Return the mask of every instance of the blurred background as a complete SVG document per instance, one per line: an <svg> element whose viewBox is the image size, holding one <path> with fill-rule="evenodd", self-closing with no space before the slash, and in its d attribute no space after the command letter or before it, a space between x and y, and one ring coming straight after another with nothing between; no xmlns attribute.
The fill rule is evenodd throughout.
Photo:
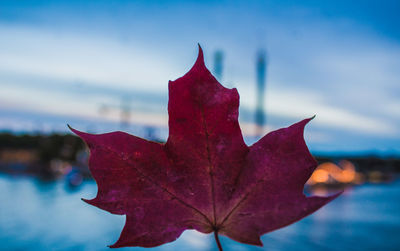
<svg viewBox="0 0 400 251"><path fill-rule="evenodd" d="M252 1L46 1L13 1L1 0L0 8L0 250L108 250L106 246L115 242L124 224L124 217L113 215L85 204L80 198L94 198L97 188L87 169L88 153L82 141L71 134L66 124L80 130L96 133L122 130L147 139L164 142L168 136L167 91L168 81L181 77L191 68L197 56L197 43L201 44L205 54L206 65L224 86L238 89L240 96L240 123L247 143L252 144L267 132L290 125L304 118L317 116L306 128L305 137L310 149L320 164L304 188L306 194L325 194L345 188L344 194L314 214L295 224L263 236L264 248L239 244L222 236L222 245L229 250L400 250L400 118L400 1L357 1L292 1L288 0ZM217 250L213 237L187 230L176 242L159 247L154 250Z"/></svg>

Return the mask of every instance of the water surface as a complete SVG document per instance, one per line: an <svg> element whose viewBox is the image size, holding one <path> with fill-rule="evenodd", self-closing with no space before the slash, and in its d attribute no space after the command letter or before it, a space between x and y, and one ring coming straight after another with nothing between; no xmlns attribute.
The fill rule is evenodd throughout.
<svg viewBox="0 0 400 251"><path fill-rule="evenodd" d="M0 175L0 250L111 250L106 246L115 243L124 224L124 216L113 215L82 202L81 198L93 198L96 193L96 184L92 181L86 181L77 189L70 190L64 181L48 182L41 182L28 177L16 177ZM240 244L224 237L221 240L225 250L260 250L277 251L288 250L400 250L400 179L390 184L366 184L348 190L337 199L312 215L290 226L262 236L264 247L256 247ZM157 251L172 250L218 250L211 235L206 235L191 231L186 231L177 241L152 249ZM124 250L150 250L141 248L124 248Z"/></svg>

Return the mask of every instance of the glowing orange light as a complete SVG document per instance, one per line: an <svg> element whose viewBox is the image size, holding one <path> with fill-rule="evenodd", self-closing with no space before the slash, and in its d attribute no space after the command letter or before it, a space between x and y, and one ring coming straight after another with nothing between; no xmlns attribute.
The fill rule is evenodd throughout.
<svg viewBox="0 0 400 251"><path fill-rule="evenodd" d="M323 163L319 165L310 178L307 183L312 185L318 183L335 183L335 181L341 183L355 183L360 180L360 175L356 172L355 167L350 161L344 160L339 163L339 166L333 163L329 162Z"/></svg>
<svg viewBox="0 0 400 251"><path fill-rule="evenodd" d="M324 183L328 181L329 177L329 173L326 171L322 169L319 169L315 171L312 176L312 180L316 183Z"/></svg>

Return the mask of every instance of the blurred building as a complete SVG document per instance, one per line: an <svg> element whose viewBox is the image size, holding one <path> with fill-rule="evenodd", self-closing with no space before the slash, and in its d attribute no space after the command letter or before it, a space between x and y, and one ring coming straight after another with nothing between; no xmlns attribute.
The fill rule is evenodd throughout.
<svg viewBox="0 0 400 251"><path fill-rule="evenodd" d="M223 73L223 62L224 56L223 51L219 50L217 50L214 55L214 75L218 81L222 81Z"/></svg>
<svg viewBox="0 0 400 251"><path fill-rule="evenodd" d="M266 52L262 50L260 50L257 55L256 62L256 75L257 83L256 81L257 86L256 93L256 101L255 122L257 127L256 131L256 135L258 135L258 136L263 134L263 132L262 128L265 126L266 122L265 114L264 109L265 87L266 83L266 68L267 64L266 60Z"/></svg>

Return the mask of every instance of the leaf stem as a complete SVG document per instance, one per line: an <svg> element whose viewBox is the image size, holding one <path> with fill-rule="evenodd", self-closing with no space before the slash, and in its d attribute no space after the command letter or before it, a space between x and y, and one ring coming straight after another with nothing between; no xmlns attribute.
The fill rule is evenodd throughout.
<svg viewBox="0 0 400 251"><path fill-rule="evenodd" d="M219 239L218 233L217 229L215 232L214 230L214 236L218 247L219 251L223 251L223 249Z"/></svg>

